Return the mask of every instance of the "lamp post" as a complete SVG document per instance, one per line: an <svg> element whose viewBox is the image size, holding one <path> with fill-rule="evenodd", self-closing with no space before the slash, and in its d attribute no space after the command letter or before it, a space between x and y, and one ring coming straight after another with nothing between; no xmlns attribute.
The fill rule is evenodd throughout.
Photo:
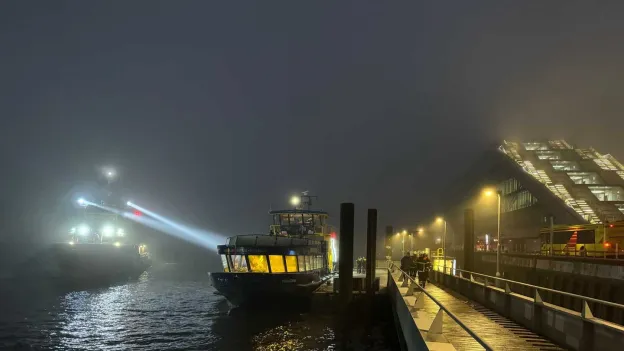
<svg viewBox="0 0 624 351"><path fill-rule="evenodd" d="M500 270L500 260L501 240L500 236L501 232L501 190L496 191L489 189L484 191L485 196L492 196L495 192L497 196L497 237L498 243L497 243L496 266L496 277L501 277Z"/></svg>
<svg viewBox="0 0 624 351"><path fill-rule="evenodd" d="M442 240L443 256L443 272L445 275L446 271L446 260L447 262L446 256L447 258L446 251L446 244L447 226L447 222L444 218L440 217L439 217L435 220L439 223L443 222L444 226L443 236Z"/></svg>

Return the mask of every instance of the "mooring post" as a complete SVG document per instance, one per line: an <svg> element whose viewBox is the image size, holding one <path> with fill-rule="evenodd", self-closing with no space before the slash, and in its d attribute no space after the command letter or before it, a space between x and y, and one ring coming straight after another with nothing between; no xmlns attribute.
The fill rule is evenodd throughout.
<svg viewBox="0 0 624 351"><path fill-rule="evenodd" d="M350 302L352 296L353 284L353 247L354 241L354 203L342 203L340 207L340 227L339 250L339 291L341 306L345 309Z"/></svg>
<svg viewBox="0 0 624 351"><path fill-rule="evenodd" d="M366 289L369 296L373 296L374 292L375 271L376 249L376 240L377 218L377 209L368 209L367 222L367 246L366 269Z"/></svg>

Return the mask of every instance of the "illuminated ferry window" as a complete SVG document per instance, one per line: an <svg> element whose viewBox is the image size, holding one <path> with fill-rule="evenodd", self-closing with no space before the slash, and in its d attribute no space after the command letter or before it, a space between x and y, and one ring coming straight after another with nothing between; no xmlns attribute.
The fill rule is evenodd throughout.
<svg viewBox="0 0 624 351"><path fill-rule="evenodd" d="M276 273L284 273L285 269L283 257L282 255L269 255L269 260L271 268L271 272Z"/></svg>
<svg viewBox="0 0 624 351"><path fill-rule="evenodd" d="M316 266L320 269L323 268L323 261L322 263L323 258L321 257L317 257L318 264L317 265L319 266Z"/></svg>
<svg viewBox="0 0 624 351"><path fill-rule="evenodd" d="M297 256L285 256L286 262L286 268L288 272L297 272Z"/></svg>
<svg viewBox="0 0 624 351"><path fill-rule="evenodd" d="M306 270L309 271L313 269L312 266L312 257L310 256L305 256Z"/></svg>
<svg viewBox="0 0 624 351"><path fill-rule="evenodd" d="M267 273L269 272L268 263L267 259L265 255L248 255L249 263L251 271L251 272L260 273Z"/></svg>
<svg viewBox="0 0 624 351"><path fill-rule="evenodd" d="M305 258L305 256L297 256L298 260L299 271L301 272L306 271Z"/></svg>
<svg viewBox="0 0 624 351"><path fill-rule="evenodd" d="M223 268L224 268L224 272L229 272L229 269L226 255L221 255Z"/></svg>
<svg viewBox="0 0 624 351"><path fill-rule="evenodd" d="M248 272L247 264L244 255L230 255L231 261L232 272Z"/></svg>

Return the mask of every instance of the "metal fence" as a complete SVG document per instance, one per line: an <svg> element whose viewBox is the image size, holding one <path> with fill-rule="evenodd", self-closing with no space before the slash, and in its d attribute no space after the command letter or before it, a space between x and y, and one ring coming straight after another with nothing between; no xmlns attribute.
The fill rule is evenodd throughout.
<svg viewBox="0 0 624 351"><path fill-rule="evenodd" d="M609 322L611 321L593 316L590 306L596 304L619 309L624 312L624 305L609 301L602 300L590 297L544 287L521 282L479 273L464 270L456 268L454 276L482 285L486 288L498 288L503 289L508 293L515 293L529 297L543 302L542 296L539 292L544 292L552 294L557 294L581 301L581 306L580 311L582 316L589 316ZM446 275L453 275L447 267ZM511 288L519 286L525 288L520 290ZM615 324L624 325L621 322Z"/></svg>
<svg viewBox="0 0 624 351"><path fill-rule="evenodd" d="M389 274L394 270L398 270L402 274L403 278L409 280L413 286L417 287L420 292L425 295L437 305L439 309L443 311L452 319L464 330L477 342L483 347L487 350L493 350L493 348L489 345L481 338L471 329L466 325L455 315L436 299L428 292L420 286L416 280L410 276L405 272L401 270L399 266L392 262L388 263Z"/></svg>

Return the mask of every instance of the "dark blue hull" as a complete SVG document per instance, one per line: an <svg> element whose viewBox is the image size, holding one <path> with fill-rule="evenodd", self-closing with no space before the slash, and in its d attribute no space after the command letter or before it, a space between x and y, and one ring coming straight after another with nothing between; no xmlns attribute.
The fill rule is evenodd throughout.
<svg viewBox="0 0 624 351"><path fill-rule="evenodd" d="M210 273L212 286L232 304L236 306L251 305L259 305L276 302L280 302L292 299L308 298L317 288L327 280L328 275L321 276L318 270L309 272L293 273L230 273L226 272Z"/></svg>

